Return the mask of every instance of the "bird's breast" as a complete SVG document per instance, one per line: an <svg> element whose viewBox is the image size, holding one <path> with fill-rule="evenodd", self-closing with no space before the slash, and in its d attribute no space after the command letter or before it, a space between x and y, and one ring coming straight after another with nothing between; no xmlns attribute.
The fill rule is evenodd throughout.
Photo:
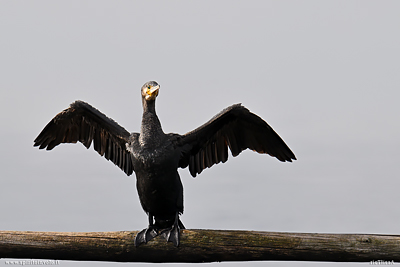
<svg viewBox="0 0 400 267"><path fill-rule="evenodd" d="M136 170L142 170L150 173L158 171L170 169L175 171L178 167L179 157L175 156L176 152L171 146L164 145L166 146L149 147L141 146L131 150L133 157L134 161L134 165L136 165Z"/></svg>

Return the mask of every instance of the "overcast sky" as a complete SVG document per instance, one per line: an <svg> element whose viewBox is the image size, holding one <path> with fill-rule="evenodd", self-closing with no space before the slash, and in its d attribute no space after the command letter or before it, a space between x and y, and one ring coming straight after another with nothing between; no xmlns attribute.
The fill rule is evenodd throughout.
<svg viewBox="0 0 400 267"><path fill-rule="evenodd" d="M233 229L293 232L399 234L400 212L399 122L400 72L400 1L79 1L2 1L0 5L0 85L1 159L0 230L65 231L105 231L138 230L147 227L147 218L140 206L136 191L134 175L128 177L118 168L97 154L92 148L86 150L83 145L60 145L49 153L33 147L33 140L51 119L76 99L87 101L131 132L140 131L141 111L140 86L150 80L156 80L161 86L157 104L157 111L165 132L185 133L199 126L227 106L239 102L267 121L285 141L299 159L293 163L282 163L274 158L248 151L206 170L194 180L186 170L180 170L185 196L185 211L181 219L188 229ZM220 263L211 266L359 266L354 264L287 262L260 262L256 263ZM120 266L124 264L62 261L61 266Z"/></svg>

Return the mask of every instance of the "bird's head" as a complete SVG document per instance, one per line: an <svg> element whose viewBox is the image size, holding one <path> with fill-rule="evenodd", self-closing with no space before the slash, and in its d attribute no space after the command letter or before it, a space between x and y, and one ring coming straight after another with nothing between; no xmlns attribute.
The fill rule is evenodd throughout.
<svg viewBox="0 0 400 267"><path fill-rule="evenodd" d="M143 98L147 101L155 100L155 99L158 95L160 86L157 82L153 81L149 81L144 84L141 89L142 95Z"/></svg>

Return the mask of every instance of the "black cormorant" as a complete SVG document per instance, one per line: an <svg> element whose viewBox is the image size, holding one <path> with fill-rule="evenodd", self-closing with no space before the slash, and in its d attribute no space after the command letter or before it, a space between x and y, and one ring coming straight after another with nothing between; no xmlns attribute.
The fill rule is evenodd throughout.
<svg viewBox="0 0 400 267"><path fill-rule="evenodd" d="M141 204L149 219L149 226L137 234L135 241L136 246L147 242L158 235L164 236L168 241L172 241L175 246L179 246L179 229L185 229L178 216L183 212L183 187L177 169L189 167L190 174L194 177L204 169L220 162L225 162L228 158L228 146L233 156L237 156L242 151L248 148L259 153L266 153L284 162L295 160L295 156L289 148L273 129L262 119L240 104L233 105L225 109L203 125L194 130L183 135L173 133L165 134L162 129L155 108L155 100L159 92L160 85L156 82L151 81L144 84L141 89L143 109L142 123L140 133L130 133L118 124L87 103L80 101L76 101L68 108L56 115L46 126L34 141L34 146L44 149L50 150L61 143L72 143L81 142L85 147L89 148L93 140L95 150L102 156L111 161L129 175L135 172L137 180L137 189Z"/></svg>

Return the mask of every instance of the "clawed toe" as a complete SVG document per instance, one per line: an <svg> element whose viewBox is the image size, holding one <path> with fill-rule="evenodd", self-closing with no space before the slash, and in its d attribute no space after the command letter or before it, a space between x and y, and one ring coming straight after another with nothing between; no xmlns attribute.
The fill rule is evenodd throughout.
<svg viewBox="0 0 400 267"><path fill-rule="evenodd" d="M134 245L137 247L144 243L145 244L157 236L160 235L168 241L166 242L172 242L175 247L178 247L180 242L180 229L185 229L182 223L179 219L179 214L177 211L176 213L174 222L170 228L160 229L160 225L155 226L153 222L153 215L149 213L149 224L148 228L144 229L137 234L134 241Z"/></svg>
<svg viewBox="0 0 400 267"><path fill-rule="evenodd" d="M137 248L140 244L146 243L158 235L158 233L155 227L149 226L148 228L144 229L136 235L134 243L134 244Z"/></svg>
<svg viewBox="0 0 400 267"><path fill-rule="evenodd" d="M173 226L170 232L169 233L167 241L170 242L172 242L176 248L179 244L180 240L180 230L178 226Z"/></svg>
<svg viewBox="0 0 400 267"><path fill-rule="evenodd" d="M159 234L164 237L167 241L168 242L172 242L175 247L178 247L180 242L180 230L179 226L173 225L171 228L164 230Z"/></svg>

